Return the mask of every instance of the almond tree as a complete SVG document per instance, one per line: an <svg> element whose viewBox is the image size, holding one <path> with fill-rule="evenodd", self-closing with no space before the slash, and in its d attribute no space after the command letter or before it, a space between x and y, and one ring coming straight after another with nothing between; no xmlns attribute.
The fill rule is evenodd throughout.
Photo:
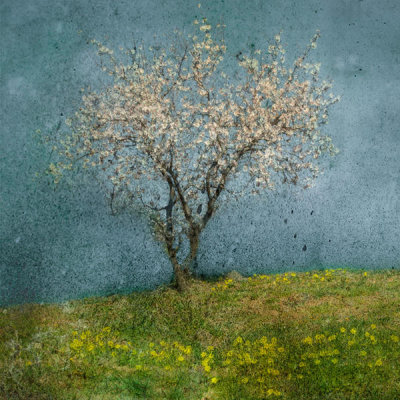
<svg viewBox="0 0 400 400"><path fill-rule="evenodd" d="M178 32L166 51L159 46L145 48L142 44L123 52L130 58L128 63L117 61L113 51L93 39L101 58L103 70L110 75L111 84L99 93L88 91L82 98L82 105L74 115L66 121L71 130L58 141L57 150L61 160L49 167L57 182L62 171L71 168L74 163L81 162L84 168L93 168L97 177L109 191L112 211L115 198L122 194L129 200L134 200L149 211L156 236L162 241L173 267L176 287L183 291L188 285L198 250L200 235L221 204L232 196L237 199L245 193L258 194L264 189L272 189L278 183L300 184L309 188L319 171L316 161L323 152L333 155L336 151L329 138L318 129L327 122L329 107L340 99L328 93L331 83L319 80L319 65L304 62L311 49L316 47L319 31L313 37L302 55L296 59L291 68L285 68L285 53L278 33L265 50L252 50L246 55L238 56L240 72L235 80L220 70L226 49L223 34L224 25L218 24L213 28L204 17L202 22L194 21L196 34L184 36Z"/></svg>

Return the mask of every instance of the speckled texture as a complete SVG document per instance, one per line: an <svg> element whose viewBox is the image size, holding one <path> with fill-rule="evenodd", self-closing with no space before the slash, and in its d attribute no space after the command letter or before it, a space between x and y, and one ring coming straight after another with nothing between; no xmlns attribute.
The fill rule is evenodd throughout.
<svg viewBox="0 0 400 400"><path fill-rule="evenodd" d="M398 0L273 0L269 1L203 0L201 9L197 9L197 1L179 0L114 1L3 0L0 5L1 62L0 251L0 304L57 301L85 296L152 288L171 279L171 267L159 244L154 243L145 219L135 215L111 216L101 192L88 178L77 187L64 182L56 192L44 180L34 181L34 173L44 168L50 157L32 139L35 129L54 130L74 108L80 97L79 88L90 84L96 87L102 78L93 46L87 44L87 39L109 40L110 46L126 46L132 37L151 39L153 33L161 34L177 27L188 32L194 17L206 14L211 22L224 18L226 25L227 56L233 56L253 43L260 47L282 28L289 61L299 54L317 29L321 29L321 37L311 59L322 63L321 77L334 79L333 93L343 95L342 101L332 109L327 130L341 151L337 157L327 162L325 174L319 178L314 188L304 191L288 188L259 197L244 198L238 203L232 202L210 222L203 234L199 253L198 272L206 274L225 273L234 268L243 273L265 272L339 266L374 268L400 268L400 141L399 118L400 94L400 5Z"/></svg>

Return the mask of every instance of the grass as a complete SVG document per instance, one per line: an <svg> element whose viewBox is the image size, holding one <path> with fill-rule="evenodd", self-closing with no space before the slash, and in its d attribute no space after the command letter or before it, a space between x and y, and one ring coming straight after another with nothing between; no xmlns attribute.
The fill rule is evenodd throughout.
<svg viewBox="0 0 400 400"><path fill-rule="evenodd" d="M313 399L400 399L400 270L367 272L338 269L331 270L273 275L258 275L246 278L233 274L217 281L194 281L188 293L180 294L165 285L154 291L70 301L62 304L40 305L29 304L0 309L0 398L9 399L194 399L198 400Z"/></svg>

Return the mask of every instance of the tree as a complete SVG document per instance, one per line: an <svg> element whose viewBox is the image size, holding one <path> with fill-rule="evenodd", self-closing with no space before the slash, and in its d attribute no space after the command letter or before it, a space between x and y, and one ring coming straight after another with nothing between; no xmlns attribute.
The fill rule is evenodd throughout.
<svg viewBox="0 0 400 400"><path fill-rule="evenodd" d="M218 24L214 29L204 17L202 22L194 21L196 33L185 37L178 32L165 51L161 46L146 47L137 45L123 53L130 58L128 63L118 62L113 51L93 39L102 61L102 69L110 75L111 83L100 92L90 91L82 96L82 107L66 122L70 130L59 139L56 148L60 159L58 163L50 165L50 171L58 180L62 171L79 162L86 168L91 167L110 193L110 204L113 211L113 203L118 196L138 202L149 212L157 238L162 241L173 267L177 288L182 291L187 287L199 246L200 235L221 204L232 196L237 199L245 193L258 194L264 189L272 189L278 183L301 184L308 188L319 173L319 169L315 162L323 152L336 153L329 137L322 134L319 128L327 122L329 107L340 99L328 93L331 83L319 80L319 64L304 63L319 36L318 30L302 55L296 59L291 68L286 69L284 52L278 33L265 51L252 49L247 55L237 55L241 73L236 81L223 72L218 72L226 50L223 37L224 25ZM184 238L189 249L186 254L181 255Z"/></svg>

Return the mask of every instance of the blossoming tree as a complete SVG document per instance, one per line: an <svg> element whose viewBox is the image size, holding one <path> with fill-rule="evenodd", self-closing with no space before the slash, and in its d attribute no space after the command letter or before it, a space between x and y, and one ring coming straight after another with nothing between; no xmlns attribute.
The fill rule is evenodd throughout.
<svg viewBox="0 0 400 400"><path fill-rule="evenodd" d="M246 193L256 194L279 183L300 184L308 188L319 172L316 161L323 152L336 153L330 138L322 134L319 128L327 122L328 108L340 99L328 93L331 83L319 80L319 64L309 64L304 61L319 37L318 31L301 56L297 58L291 68L285 68L285 53L278 34L264 51L254 49L246 55L238 56L241 79L229 78L224 71L219 72L226 50L223 34L224 25L218 24L213 28L205 18L200 22L194 21L196 33L185 37L180 32L165 50L159 46L149 47L137 46L124 52L130 58L128 63L119 62L111 50L93 39L102 61L102 69L110 75L111 84L99 93L88 91L82 98L82 107L66 121L70 129L58 142L56 147L61 160L49 167L57 180L63 169L70 169L75 162L81 162L84 168L93 168L98 178L109 190L111 208L117 195L123 193L126 199L134 200L149 211L155 233L163 243L173 267L177 288L182 291L187 287L199 246L200 235L221 204L232 196L236 198Z"/></svg>

